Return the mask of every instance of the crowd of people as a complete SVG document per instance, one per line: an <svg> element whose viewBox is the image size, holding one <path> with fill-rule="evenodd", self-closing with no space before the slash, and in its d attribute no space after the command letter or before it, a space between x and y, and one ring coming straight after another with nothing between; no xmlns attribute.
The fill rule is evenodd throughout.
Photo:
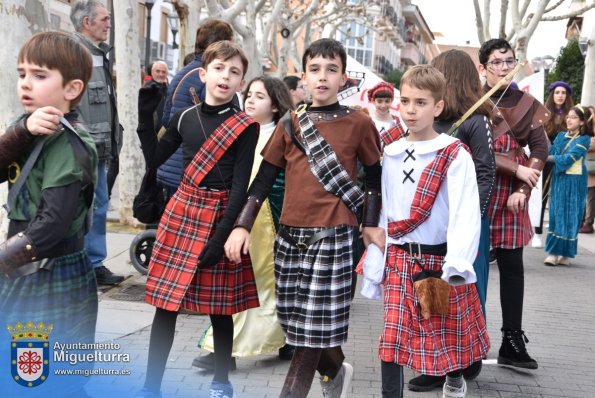
<svg viewBox="0 0 595 398"><path fill-rule="evenodd" d="M524 276L523 249L532 240L537 247L545 233L545 266L568 265L577 252L578 233L592 233L595 214L595 151L593 107L573 104L571 87L561 80L552 84L545 105L510 84L518 66L514 50L505 39L491 39L481 45L478 66L464 51L450 50L433 59L431 64L410 67L400 81L400 119L390 113L395 87L383 81L368 91L371 113L338 104L337 94L346 81L346 50L336 39L317 39L304 50L301 77L258 76L245 85L248 62L230 24L216 19L204 22L197 31L195 53L169 83L167 63L156 60L140 90L138 134L147 166L168 200L159 222L146 283L146 302L156 307L151 331L146 377L137 398L162 397L161 386L181 309L209 315L211 324L207 332L196 331L199 346L211 353L195 358L193 365L213 372L210 398L234 397L229 375L237 358L275 352L290 363L280 397L306 398L318 372L324 397L346 398L355 370L340 348L347 342L355 265L360 259L358 244L366 246L361 273L376 289L383 288L384 320L379 346L382 397L403 397L405 366L420 374L407 382L412 392L442 388L445 398L466 397L468 381L478 377L491 346L485 324L490 247L499 266L502 340L496 362L521 369L538 369L538 362L528 354L523 323ZM74 1L71 16L76 33L44 32L27 39L18 56L18 95L25 111L0 137L0 182L8 181L9 238L0 245L0 321L7 324L23 318L52 321L61 342L93 342L97 315L97 285L116 285L124 279L106 268L106 215L122 140L106 40L111 24L108 9L98 0ZM48 396L85 397L83 377L63 386L50 379L46 384ZM528 198L543 179L541 219L534 229L529 218ZM549 223L545 232L544 215L549 197Z"/></svg>

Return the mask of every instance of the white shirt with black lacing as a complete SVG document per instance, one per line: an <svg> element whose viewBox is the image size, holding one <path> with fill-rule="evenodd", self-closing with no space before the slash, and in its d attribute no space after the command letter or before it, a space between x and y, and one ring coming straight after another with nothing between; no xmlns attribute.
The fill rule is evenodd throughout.
<svg viewBox="0 0 595 398"><path fill-rule="evenodd" d="M461 149L447 171L447 176L441 186L428 219L413 231L397 239L387 237L387 247L392 244L402 244L413 242L429 245L436 245L446 242L448 247L443 268L443 279L447 280L454 275L462 276L467 284L476 282L476 276L473 270L473 263L477 255L481 227L479 199L474 164L468 152ZM410 210L421 175L425 167L433 161L438 151L454 142L455 138L442 134L432 140L411 142L403 138L385 148L382 175L382 200L383 206L381 214L380 225L386 228L389 221L396 221L410 218Z"/></svg>

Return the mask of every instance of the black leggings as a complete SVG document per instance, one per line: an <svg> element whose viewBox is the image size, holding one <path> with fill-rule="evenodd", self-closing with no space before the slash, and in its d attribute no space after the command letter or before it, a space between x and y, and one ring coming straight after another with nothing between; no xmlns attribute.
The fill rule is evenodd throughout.
<svg viewBox="0 0 595 398"><path fill-rule="evenodd" d="M160 391L161 384L167 361L173 342L175 332L175 328L178 312L157 308L152 326L149 349L147 371L144 387L156 393ZM231 359L231 355L233 344L233 321L231 315L210 315L211 322L213 327L213 335L215 351L215 374L213 380L223 383L228 383L228 376Z"/></svg>
<svg viewBox="0 0 595 398"><path fill-rule="evenodd" d="M505 249L497 248L496 255L500 276L500 297L502 312L502 328L509 330L521 330L522 326L522 319L524 292L524 277L523 254L523 248L511 249Z"/></svg>

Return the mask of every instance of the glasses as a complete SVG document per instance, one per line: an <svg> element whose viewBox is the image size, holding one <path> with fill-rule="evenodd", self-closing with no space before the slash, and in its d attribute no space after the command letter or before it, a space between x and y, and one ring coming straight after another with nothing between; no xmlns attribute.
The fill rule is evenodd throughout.
<svg viewBox="0 0 595 398"><path fill-rule="evenodd" d="M579 117L575 115L568 115L567 114L566 119L579 119Z"/></svg>
<svg viewBox="0 0 595 398"><path fill-rule="evenodd" d="M509 58L504 60L499 60L499 59L487 62L486 65L490 65L495 69L502 69L505 63L507 67L512 68L517 64L517 60L513 58Z"/></svg>

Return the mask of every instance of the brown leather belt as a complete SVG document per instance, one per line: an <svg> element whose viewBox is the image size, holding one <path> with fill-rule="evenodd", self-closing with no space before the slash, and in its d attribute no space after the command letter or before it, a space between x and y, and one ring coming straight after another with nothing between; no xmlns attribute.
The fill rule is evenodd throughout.
<svg viewBox="0 0 595 398"><path fill-rule="evenodd" d="M297 241L291 236L286 228L283 225L279 230L278 234L285 240L300 250L306 250L312 245L318 241L327 237L334 235L336 232L334 228L323 229L315 233L309 237L302 241Z"/></svg>

